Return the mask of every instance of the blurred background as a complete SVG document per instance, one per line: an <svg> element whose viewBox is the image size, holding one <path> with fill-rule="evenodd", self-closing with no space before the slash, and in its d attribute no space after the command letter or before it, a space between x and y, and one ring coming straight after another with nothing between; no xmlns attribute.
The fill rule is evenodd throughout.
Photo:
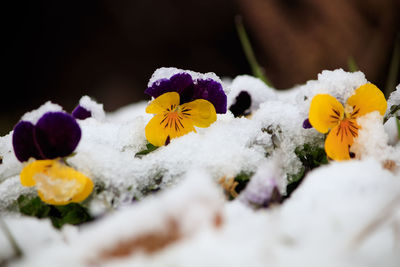
<svg viewBox="0 0 400 267"><path fill-rule="evenodd" d="M214 72L221 77L233 77L243 74L253 74L236 32L235 17L240 15L258 62L275 88L283 90L316 78L320 70L342 68L349 71L349 60L355 62L358 68L366 74L368 80L374 83L386 93L394 89L393 84L398 82L398 41L400 29L400 0L196 0L127 0L43 1L22 1L11 1L3 9L6 29L4 35L5 81L3 85L0 109L0 136L8 134L24 113L37 108L48 100L61 105L68 113L75 107L82 95L88 95L104 105L105 111L110 112L137 101L150 98L143 93L152 74L158 67L174 67L201 72Z"/></svg>

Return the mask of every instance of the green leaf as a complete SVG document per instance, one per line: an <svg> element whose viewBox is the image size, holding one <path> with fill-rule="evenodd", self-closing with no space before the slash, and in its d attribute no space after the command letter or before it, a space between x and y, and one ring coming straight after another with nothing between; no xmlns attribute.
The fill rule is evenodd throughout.
<svg viewBox="0 0 400 267"><path fill-rule="evenodd" d="M299 181L304 177L305 173L305 167L303 166L301 167L299 172L295 174L289 174L287 177L287 179L289 184L294 183Z"/></svg>
<svg viewBox="0 0 400 267"><path fill-rule="evenodd" d="M295 149L295 153L303 165L300 169L298 173L292 174L287 175L288 184L286 188L287 195L286 193L285 199L289 197L294 190L298 187L307 173L311 170L320 166L329 163L324 149L319 146L312 144L305 144L302 146L300 146Z"/></svg>
<svg viewBox="0 0 400 267"><path fill-rule="evenodd" d="M24 196L20 196L17 200L18 206L21 213L30 216L38 218L48 218L52 221L53 226L59 229L65 224L71 224L76 225L84 223L93 220L91 216L88 212L86 208L77 203L71 203L67 205L59 205L61 206L51 205L47 204L41 201L39 197L29 198Z"/></svg>
<svg viewBox="0 0 400 267"><path fill-rule="evenodd" d="M384 123L386 123L389 119L390 118L394 116L395 116L396 112L400 110L400 104L396 105L393 105L391 106L389 111L388 114L384 117L383 122Z"/></svg>
<svg viewBox="0 0 400 267"><path fill-rule="evenodd" d="M400 139L400 119L396 117L396 121L398 133L398 139Z"/></svg>
<svg viewBox="0 0 400 267"><path fill-rule="evenodd" d="M146 155L154 151L160 147L155 146L150 143L147 143L146 145L146 149L143 150L135 154L135 157L141 158L142 157L145 155Z"/></svg>
<svg viewBox="0 0 400 267"><path fill-rule="evenodd" d="M303 165L300 170L297 174L293 174L287 175L288 185L287 183L286 192L286 198L290 196L291 194L300 184L305 176L305 168Z"/></svg>
<svg viewBox="0 0 400 267"><path fill-rule="evenodd" d="M55 217L51 217L53 224L55 227L60 228L65 224L79 225L85 222L91 221L93 219L88 212L86 208L77 203L69 203L71 204L60 206L52 206L58 211L59 217L53 216Z"/></svg>
<svg viewBox="0 0 400 267"><path fill-rule="evenodd" d="M17 201L20 212L26 215L35 217L40 218L45 218L49 216L51 210L50 206L42 202L39 197L32 198L30 199L22 195L17 199Z"/></svg>
<svg viewBox="0 0 400 267"><path fill-rule="evenodd" d="M247 172L243 171L236 175L234 179L238 184L235 189L235 190L238 194L246 187L248 182L249 182L251 177L252 177L254 173L252 172Z"/></svg>
<svg viewBox="0 0 400 267"><path fill-rule="evenodd" d="M297 156L302 163L304 167L306 172L320 166L320 165L329 163L324 149L318 146L310 144L304 144L304 145L296 148L295 151L296 156Z"/></svg>

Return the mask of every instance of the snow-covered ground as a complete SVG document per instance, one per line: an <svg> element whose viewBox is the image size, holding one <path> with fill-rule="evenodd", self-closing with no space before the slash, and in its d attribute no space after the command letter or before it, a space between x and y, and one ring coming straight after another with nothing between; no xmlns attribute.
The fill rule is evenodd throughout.
<svg viewBox="0 0 400 267"><path fill-rule="evenodd" d="M73 156L66 160L69 164L92 179L103 190L93 194L86 204L96 220L79 226L66 225L60 230L53 228L49 219L38 219L21 215L14 203L20 195L36 195L35 189L23 187L19 181L19 174L23 166L15 157L12 145L12 133L0 138L0 208L1 216L23 252L23 257L7 263L11 266L292 266L400 266L400 145L395 119L390 119L383 125L381 116L376 112L357 119L361 129L353 147L357 157L347 162L332 162L308 172L300 186L281 204L273 204L266 208L256 208L248 203L248 199L261 199L275 185L281 195L285 195L289 177L301 172L302 164L294 150L307 143L324 148L324 135L313 129L303 129L303 121L307 119L311 100L316 94L327 93L344 102L360 86L368 82L362 72L351 73L340 70L323 71L317 79L283 92L275 90L254 77L243 75L230 80L222 80L229 107L241 91L247 91L252 97L249 116L237 118L230 112L220 114L211 126L172 140L170 144L141 157L134 155L146 148L145 127L153 115L144 113L148 102L135 103L112 113L104 112L102 106L86 96L81 99L81 105L92 111L92 118L78 121L82 131L82 138ZM223 187L217 182L224 177L234 177L241 173L255 173L247 187L232 201L227 200ZM48 102L41 107L24 115L22 119L35 122L47 111L63 110L56 104ZM4 232L0 228L0 259L10 257L14 252ZM156 71L149 83L176 74L180 70L163 68ZM391 106L400 104L400 85L388 100L388 112ZM198 74L191 72L192 77L219 79L215 74ZM156 188L158 192L148 193Z"/></svg>

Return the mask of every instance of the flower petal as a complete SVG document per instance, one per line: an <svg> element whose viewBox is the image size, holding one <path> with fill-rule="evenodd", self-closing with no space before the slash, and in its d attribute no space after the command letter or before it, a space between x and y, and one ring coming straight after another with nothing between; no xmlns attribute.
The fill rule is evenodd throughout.
<svg viewBox="0 0 400 267"><path fill-rule="evenodd" d="M193 96L191 100L199 99L203 99L207 100L213 104L217 113L222 114L226 113L227 109L227 97L220 83L215 81L211 79L204 80L200 79L195 82L194 92Z"/></svg>
<svg viewBox="0 0 400 267"><path fill-rule="evenodd" d="M51 166L44 171L36 173L33 178L35 180L38 191L38 194L42 201L54 205L65 205L72 202L81 202L93 191L93 183L88 177L72 168L60 162L55 160Z"/></svg>
<svg viewBox="0 0 400 267"><path fill-rule="evenodd" d="M167 114L163 115L159 114L154 116L149 122L146 126L145 130L145 134L148 141L155 146L161 146L165 145L166 141L177 137L182 136L192 131L195 131L192 120L187 118L183 118L178 121L175 114Z"/></svg>
<svg viewBox="0 0 400 267"><path fill-rule="evenodd" d="M71 202L77 203L81 202L87 198L91 193L93 191L94 185L91 179L87 178L86 181L84 188L81 192L77 194L72 198Z"/></svg>
<svg viewBox="0 0 400 267"><path fill-rule="evenodd" d="M232 104L229 108L229 109L233 114L236 117L247 115L246 113L248 113L248 109L250 109L252 101L250 94L246 91L241 91L235 99L235 103Z"/></svg>
<svg viewBox="0 0 400 267"><path fill-rule="evenodd" d="M350 132L346 125L339 124L330 131L325 141L325 150L328 157L334 160L339 161L346 160L350 159L350 154L349 149L354 142L354 138Z"/></svg>
<svg viewBox="0 0 400 267"><path fill-rule="evenodd" d="M91 112L85 108L78 104L74 110L73 110L71 114L74 118L78 119L83 120L92 116Z"/></svg>
<svg viewBox="0 0 400 267"><path fill-rule="evenodd" d="M35 134L36 140L45 158L50 159L67 156L73 152L79 143L81 136L81 130L78 123L76 121L71 115L63 112L47 112L39 120L35 127Z"/></svg>
<svg viewBox="0 0 400 267"><path fill-rule="evenodd" d="M176 92L181 95L188 89L192 92L188 97L191 98L193 91L193 81L191 75L183 72L184 73L179 73L172 76L168 79L161 79L156 81L149 87L145 91L145 93L155 98L156 98L167 92Z"/></svg>
<svg viewBox="0 0 400 267"><path fill-rule="evenodd" d="M354 95L348 98L347 105L352 106L353 110L351 114L353 119L358 117L374 111L378 111L382 116L385 114L387 107L387 103L384 95L380 89L371 83L368 83L363 85L356 89Z"/></svg>
<svg viewBox="0 0 400 267"><path fill-rule="evenodd" d="M318 131L322 133L328 132L331 128L335 127L344 116L344 109L341 103L337 99L330 95L326 94L318 94L312 99L309 112L309 121L314 128Z"/></svg>
<svg viewBox="0 0 400 267"><path fill-rule="evenodd" d="M146 108L146 113L155 114L163 114L164 112L168 112L174 110L179 104L179 94L175 92L168 92L158 97L151 102L150 103Z"/></svg>
<svg viewBox="0 0 400 267"><path fill-rule="evenodd" d="M20 180L22 185L28 187L34 186L36 183L34 179L34 175L38 173L41 173L46 172L47 169L51 168L55 161L56 160L36 160L26 165L22 170L20 174Z"/></svg>
<svg viewBox="0 0 400 267"><path fill-rule="evenodd" d="M302 125L304 129L308 129L312 128L312 124L311 126L310 122L308 118L303 121L303 125Z"/></svg>
<svg viewBox="0 0 400 267"><path fill-rule="evenodd" d="M167 133L161 125L161 121L164 119L164 115L155 115L149 122L146 126L145 129L145 135L148 142L155 146L163 146L165 143L168 135Z"/></svg>
<svg viewBox="0 0 400 267"><path fill-rule="evenodd" d="M44 158L40 151L35 143L34 134L34 130L35 126L31 122L25 121L20 121L14 128L13 132L12 141L14 152L18 160L22 162L26 161L32 157L38 159L42 159Z"/></svg>
<svg viewBox="0 0 400 267"><path fill-rule="evenodd" d="M216 121L217 118L216 113L214 106L209 101L202 99L197 99L197 100L181 105L181 111L183 116L191 119L192 120L194 125L198 127L209 127L212 123Z"/></svg>

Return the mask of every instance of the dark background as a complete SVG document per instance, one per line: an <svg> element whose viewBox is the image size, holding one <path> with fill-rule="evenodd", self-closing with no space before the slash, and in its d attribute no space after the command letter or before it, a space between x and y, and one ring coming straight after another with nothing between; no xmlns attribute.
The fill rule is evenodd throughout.
<svg viewBox="0 0 400 267"><path fill-rule="evenodd" d="M234 0L119 0L50 1L14 1L3 7L3 24L6 28L3 33L5 74L0 107L0 136L7 134L24 113L37 108L48 100L63 106L66 111L72 111L82 95L89 95L104 105L105 111L112 111L122 106L149 98L143 93L154 70L160 67L174 67L202 72L214 72L221 77L234 77L241 74L251 74L251 70L244 54L236 31L234 19L236 15L241 15L259 63L265 68L266 75L277 89L285 89L315 78L322 69L347 68L347 61L351 56L369 80L383 89L389 86L387 75L392 58L400 23L399 18L400 0L370 0Z"/></svg>

